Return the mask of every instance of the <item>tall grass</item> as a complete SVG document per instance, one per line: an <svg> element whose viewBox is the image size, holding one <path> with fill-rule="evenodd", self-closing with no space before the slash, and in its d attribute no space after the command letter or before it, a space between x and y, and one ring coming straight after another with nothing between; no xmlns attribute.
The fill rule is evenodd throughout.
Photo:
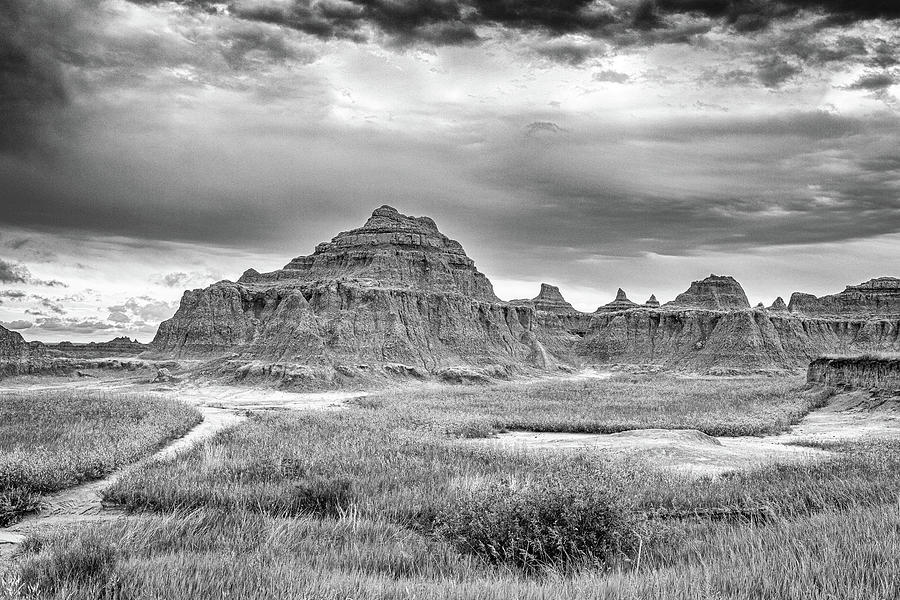
<svg viewBox="0 0 900 600"><path fill-rule="evenodd" d="M87 480L98 478L136 460L168 440L182 435L202 419L198 410L181 403L144 396L90 392L50 392L42 391L0 396L0 525L6 524L38 505L40 495L69 487Z"/></svg>
<svg viewBox="0 0 900 600"><path fill-rule="evenodd" d="M900 542L900 441L842 445L835 456L812 464L770 466L713 478L696 478L654 468L639 457L587 452L545 454L476 445L457 439L462 433L525 420L562 427L568 423L626 423L628 404L604 400L602 385L592 382L569 413L563 407L566 391L522 399L517 387L444 396L412 395L408 406L399 405L400 397L370 397L362 407L336 413L258 413L167 463L149 463L125 475L106 491L107 497L140 513L129 520L30 539L13 583L22 594L53 598L198 598L408 599L515 598L753 599L777 597L817 600L846 597L895 599L900 571L896 559ZM801 403L796 382L766 382L757 400L749 387L726 397L723 423L737 424L741 405L752 412L766 405L799 411L822 398L811 393ZM667 404L659 383L611 382L643 390L627 392L638 402ZM672 389L667 424L687 418L685 392ZM717 384L698 388L709 393L702 403L711 411ZM497 420L504 402L511 404L507 421ZM668 382L691 389L695 382ZM639 398L649 388L656 397Z"/></svg>
<svg viewBox="0 0 900 600"><path fill-rule="evenodd" d="M833 392L824 388L807 389L804 381L798 378L733 380L681 379L664 375L619 377L609 380L584 380L504 384L488 387L395 392L357 400L359 405L370 410L387 410L416 428L427 428L457 437L484 437L501 430L519 430L588 433L614 433L639 428L696 429L713 436L763 435L781 432L795 424L811 410L823 405Z"/></svg>
<svg viewBox="0 0 900 600"><path fill-rule="evenodd" d="M891 501L900 493L900 442L850 446L837 456L813 464L775 465L701 480L656 469L636 457L612 458L603 453L543 454L473 446L439 437L432 432L407 430L388 413L356 411L343 413L257 415L241 427L226 431L168 464L150 464L123 477L105 491L108 499L138 510L164 511L207 508L256 511L272 515L316 515L324 517L349 514L396 523L418 531L442 533L459 548L514 564L559 566L554 553L541 551L525 559L512 537L527 545L552 539L556 547L581 548L560 553L576 562L595 553L577 519L620 514L635 516L610 519L609 534L619 536L621 548L630 548L639 536L671 541L671 521L692 518L753 522L808 515L825 510L872 506ZM583 512L554 520L551 515L560 515L560 497ZM503 519L528 519L513 532L500 526ZM483 536L494 536L494 548Z"/></svg>
<svg viewBox="0 0 900 600"><path fill-rule="evenodd" d="M536 578L456 554L450 546L389 524L351 517L335 519L286 518L243 512L198 511L154 516L87 527L80 531L60 531L32 541L9 588L10 597L37 597L58 599L205 600L236 598L251 600L323 599L386 600L508 599L759 600L764 598L894 600L900 587L900 511L893 505L839 512L828 511L810 517L750 526L706 522L692 527L689 541L664 558L649 555L608 572L587 567L573 572L548 572Z"/></svg>

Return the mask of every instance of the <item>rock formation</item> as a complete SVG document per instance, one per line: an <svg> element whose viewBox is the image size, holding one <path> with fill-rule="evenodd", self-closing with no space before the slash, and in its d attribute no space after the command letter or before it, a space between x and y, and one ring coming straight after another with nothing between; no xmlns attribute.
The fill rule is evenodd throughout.
<svg viewBox="0 0 900 600"><path fill-rule="evenodd" d="M287 383L321 378L338 384L376 374L415 379L431 377L458 382L507 377L524 368L555 368L588 363L648 364L705 373L796 370L822 354L900 350L900 316L896 316L898 280L881 278L824 298L794 294L789 312L779 298L770 308L751 308L742 287L731 277L714 275L694 283L674 301L660 307L653 296L643 307L629 300L621 289L614 301L589 314L574 310L555 286L544 284L535 299L502 302L459 244L443 235L430 218L406 216L389 207L380 207L363 226L318 245L312 255L294 258L282 269L265 274L250 269L236 282L222 281L200 290L186 291L174 317L160 325L149 356L223 359L224 366L240 378L275 377Z"/></svg>
<svg viewBox="0 0 900 600"><path fill-rule="evenodd" d="M843 292L818 298L810 294L794 293L787 308L792 312L814 315L900 315L900 279L889 277L881 277L853 286L847 286Z"/></svg>
<svg viewBox="0 0 900 600"><path fill-rule="evenodd" d="M824 357L814 360L809 364L807 375L807 382L837 387L855 389L867 389L896 395L900 395L900 355L889 356L869 355L868 356Z"/></svg>
<svg viewBox="0 0 900 600"><path fill-rule="evenodd" d="M711 310L737 310L750 308L749 302L744 291L740 285L733 277L711 275L701 281L693 281L688 290L677 296L674 301L666 304L668 306L686 307Z"/></svg>
<svg viewBox="0 0 900 600"><path fill-rule="evenodd" d="M118 337L106 342L74 343L66 341L52 344L46 344L48 349L57 351L63 356L75 358L100 358L116 356L134 356L147 350L149 346L127 337Z"/></svg>
<svg viewBox="0 0 900 600"><path fill-rule="evenodd" d="M649 308L660 308L660 303L657 299L652 293L648 300L645 302L644 307Z"/></svg>
<svg viewBox="0 0 900 600"><path fill-rule="evenodd" d="M569 313L577 310L569 303L565 300L558 287L542 282L540 292L535 298L528 300L512 300L509 304L518 305L531 305L537 310L561 313Z"/></svg>
<svg viewBox="0 0 900 600"><path fill-rule="evenodd" d="M236 282L221 281L205 289L185 292L174 318L162 323L152 343L154 353L184 357L234 356L236 361L256 360L274 363L329 366L361 364L360 372L370 371L369 366L396 363L419 367L434 372L444 367L462 365L508 365L548 367L556 361L532 332L533 307L499 302L488 279L479 272L459 243L441 234L431 218L406 216L384 205L360 228L339 234L330 242L319 244L312 255L295 258L282 269L267 274L249 270Z"/></svg>
<svg viewBox="0 0 900 600"><path fill-rule="evenodd" d="M628 310L639 307L640 306L628 299L624 291L619 287L615 300L598 308L596 312L614 312Z"/></svg>
<svg viewBox="0 0 900 600"><path fill-rule="evenodd" d="M788 308L784 301L782 297L778 296L775 300L772 305L768 307L768 310L773 311L787 311Z"/></svg>
<svg viewBox="0 0 900 600"><path fill-rule="evenodd" d="M38 342L27 343L20 334L0 326L0 376L33 373L47 370L49 363L46 356L46 348Z"/></svg>

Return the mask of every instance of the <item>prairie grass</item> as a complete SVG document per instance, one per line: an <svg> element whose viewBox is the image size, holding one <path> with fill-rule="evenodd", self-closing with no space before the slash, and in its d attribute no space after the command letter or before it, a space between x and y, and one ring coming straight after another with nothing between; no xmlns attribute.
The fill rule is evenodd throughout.
<svg viewBox="0 0 900 600"><path fill-rule="evenodd" d="M822 406L832 394L831 389L808 389L803 378L760 379L682 379L664 375L616 377L610 380L543 381L445 390L396 392L357 400L359 405L370 410L389 410L416 428L427 428L456 437L484 437L503 430L586 433L613 433L640 428L695 429L714 436L741 436L779 433L794 425L811 410Z"/></svg>
<svg viewBox="0 0 900 600"><path fill-rule="evenodd" d="M837 456L815 463L771 466L700 479L656 469L636 457L614 458L602 453L547 454L482 447L443 438L430 431L407 430L389 412L350 411L342 413L304 414L257 414L241 427L226 431L170 463L149 464L124 476L105 491L107 499L137 510L239 509L274 515L314 515L325 517L349 514L394 523L422 532L439 533L477 554L505 557L524 555L510 541L512 534L498 525L503 518L529 517L516 534L521 542L532 535L531 545L552 538L557 547L578 544L583 552L567 550L564 554L577 562L600 548L578 539L583 530L548 518L545 509L564 497L583 512L571 515L569 523L610 513L619 526L609 528L622 548L631 548L639 536L672 540L669 522L690 517L712 520L755 522L810 515L820 511L872 506L894 501L900 493L900 441L848 445ZM537 562L558 565L552 553L538 552ZM491 551L482 535L489 535L492 527L497 542ZM580 495L567 495L558 481L563 481ZM531 558L509 562L535 567ZM465 526L482 518L480 528ZM452 515L467 514L465 523Z"/></svg>
<svg viewBox="0 0 900 600"><path fill-rule="evenodd" d="M900 442L842 443L835 456L813 464L768 466L749 471L699 479L654 468L639 457L583 452L545 454L477 445L457 438L519 422L599 427L634 419L642 426L700 421L700 412L690 412L686 389L698 389L707 412L722 403L722 421L706 416L709 427L740 427L741 406L753 414L753 427L775 427L828 397L804 391L798 381L756 381L758 396L745 381L699 382L671 379L668 397L662 384L644 381L587 382L582 395L568 393L583 382L561 382L562 392L523 392L519 387L410 394L407 406L399 395L369 397L349 411L327 413L257 412L238 427L223 431L170 462L144 465L120 478L104 494L138 513L129 519L29 539L10 586L18 596L47 598L174 599L463 599L763 599L897 598L900 591ZM620 389L637 404L669 406L641 422L638 410L607 395L604 385ZM733 384L739 391L716 401L714 389ZM767 405L783 416L765 421L763 407ZM564 407L567 393L578 408Z"/></svg>
<svg viewBox="0 0 900 600"><path fill-rule="evenodd" d="M900 590L900 511L895 505L838 512L830 511L804 518L747 526L708 522L690 526L690 541L664 557L645 555L641 563L627 562L608 572L586 567L573 572L547 572L539 577L485 564L454 552L450 546L389 524L347 516L336 519L287 518L250 513L203 510L146 517L93 526L80 531L60 531L32 541L10 586L10 597L35 597L60 599L207 600L225 598L262 599L446 600L453 599L506 600L511 598L537 600L571 599L688 600L704 599L759 600L764 598L894 600Z"/></svg>
<svg viewBox="0 0 900 600"><path fill-rule="evenodd" d="M201 420L201 415L196 409L177 402L142 396L84 392L50 392L42 391L0 396L0 527L38 506L41 495L104 476L123 465L134 461L166 441L182 435Z"/></svg>

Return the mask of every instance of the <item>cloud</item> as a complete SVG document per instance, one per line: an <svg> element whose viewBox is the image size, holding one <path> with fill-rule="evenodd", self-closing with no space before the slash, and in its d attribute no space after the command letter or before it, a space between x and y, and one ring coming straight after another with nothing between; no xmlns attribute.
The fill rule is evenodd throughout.
<svg viewBox="0 0 900 600"><path fill-rule="evenodd" d="M115 311L108 314L107 320L116 323L127 323L131 322L131 318L127 315L122 312Z"/></svg>
<svg viewBox="0 0 900 600"><path fill-rule="evenodd" d="M592 80L599 82L624 83L627 83L631 77L628 74L622 73L612 70L603 70L592 73Z"/></svg>
<svg viewBox="0 0 900 600"><path fill-rule="evenodd" d="M57 314L63 315L67 312L62 305L52 299L37 295L31 295L32 298L39 301L40 305L44 307Z"/></svg>
<svg viewBox="0 0 900 600"><path fill-rule="evenodd" d="M33 277L29 269L24 265L11 263L0 259L0 282L7 283L24 283L38 286L51 287L68 287L66 284L58 280L44 280Z"/></svg>
<svg viewBox="0 0 900 600"><path fill-rule="evenodd" d="M606 54L606 48L604 44L589 40L578 40L563 38L551 38L541 40L532 44L531 48L533 52L554 62L577 66L588 60Z"/></svg>
<svg viewBox="0 0 900 600"><path fill-rule="evenodd" d="M774 88L778 87L795 75L801 71L797 66L791 64L779 56L773 56L757 62L757 79L767 87Z"/></svg>
<svg viewBox="0 0 900 600"><path fill-rule="evenodd" d="M178 306L177 302L170 303L162 300L157 300L146 296L142 296L137 298L130 298L124 303L119 305L109 306L108 309L111 313L110 318L114 315L118 314L130 319L127 313L130 313L132 317L136 318L142 321L158 322L170 318L174 313Z"/></svg>
<svg viewBox="0 0 900 600"><path fill-rule="evenodd" d="M48 318L41 321L36 325L37 328L49 331L57 332L90 333L112 329L115 325L106 322L89 319L80 320L73 319Z"/></svg>
<svg viewBox="0 0 900 600"><path fill-rule="evenodd" d="M193 272L174 272L154 275L150 278L152 282L171 288L184 289L192 286L198 287L207 285L222 278L220 274L209 271L205 272L191 271Z"/></svg>
<svg viewBox="0 0 900 600"><path fill-rule="evenodd" d="M14 330L21 330L28 329L32 328L34 324L32 322L24 320L14 320L9 322L0 321L0 325L7 329Z"/></svg>
<svg viewBox="0 0 900 600"><path fill-rule="evenodd" d="M20 299L26 297L27 295L26 293L20 290L2 290L0 293L0 297L8 298L13 299Z"/></svg>
<svg viewBox="0 0 900 600"><path fill-rule="evenodd" d="M0 282L7 283L25 283L30 276L30 274L27 269L20 265L16 265L0 259Z"/></svg>
<svg viewBox="0 0 900 600"><path fill-rule="evenodd" d="M861 76L858 79L848 86L848 89L873 91L887 88L893 85L897 82L896 78L890 73L883 72L881 73L868 73Z"/></svg>

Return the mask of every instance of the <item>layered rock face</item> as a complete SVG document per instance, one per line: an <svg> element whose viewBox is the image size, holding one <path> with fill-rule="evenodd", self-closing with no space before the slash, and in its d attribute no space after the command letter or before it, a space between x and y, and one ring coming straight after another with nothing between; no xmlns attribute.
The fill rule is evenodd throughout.
<svg viewBox="0 0 900 600"><path fill-rule="evenodd" d="M840 358L832 357L824 357L810 362L807 373L807 382L845 388L858 389L867 389L900 395L900 356L894 357L876 356L844 357Z"/></svg>
<svg viewBox="0 0 900 600"><path fill-rule="evenodd" d="M741 285L731 277L711 276L705 280L692 283L690 289L659 309L633 309L610 313L596 313L576 346L576 354L586 360L630 364L653 364L680 369L710 373L736 373L754 371L791 370L807 366L808 361L827 353L849 353L900 350L900 318L869 316L864 305L854 307L845 314L834 316L793 314L776 301L771 309L751 309Z"/></svg>
<svg viewBox="0 0 900 600"><path fill-rule="evenodd" d="M596 312L612 312L632 309L633 308L637 308L639 305L628 299L626 293L620 288L619 288L615 299L611 302L598 308Z"/></svg>
<svg viewBox="0 0 900 600"><path fill-rule="evenodd" d="M674 306L713 310L737 310L750 308L750 304L744 291L740 285L733 277L711 275L705 279L692 282L688 290L677 296L673 302L667 303L667 306Z"/></svg>
<svg viewBox="0 0 900 600"><path fill-rule="evenodd" d="M83 343L61 342L53 344L46 344L47 348L57 351L64 356L75 358L100 358L118 356L134 356L143 352L149 348L148 344L144 344L126 337L118 337L106 342L95 342Z"/></svg>
<svg viewBox="0 0 900 600"><path fill-rule="evenodd" d="M39 343L29 343L17 332L12 331L0 326L0 376L32 373L46 370L49 365L44 346Z"/></svg>
<svg viewBox="0 0 900 600"><path fill-rule="evenodd" d="M261 274L250 269L236 282L221 281L205 289L185 292L176 316L162 324L151 345L156 352L179 356L212 356L232 354L238 358L315 365L333 365L363 363L401 363L434 371L446 366L499 364L549 366L554 360L531 331L535 308L499 302L489 281L476 268L459 243L441 234L431 219L406 216L387 206L377 209L363 227L337 235L331 242L320 244L312 255L293 259L282 270Z"/></svg>
<svg viewBox="0 0 900 600"><path fill-rule="evenodd" d="M319 244L312 255L294 258L281 270L264 274L249 269L237 282L245 284L269 284L293 281L325 281L332 280L353 281L359 285L455 294L489 302L499 302L488 279L478 271L459 243L441 234L433 220L427 217L413 217L402 215L393 207L383 206L376 209L363 227L347 232L342 232L331 241Z"/></svg>
<svg viewBox="0 0 900 600"><path fill-rule="evenodd" d="M654 296L643 306L630 301L621 289L615 300L590 315L574 309L555 286L544 284L533 299L502 302L459 244L442 234L430 218L406 216L387 206L377 209L363 226L318 245L313 254L292 259L283 269L264 274L250 269L236 282L222 281L203 289L186 291L175 316L162 324L152 343L152 353L169 357L204 358L225 357L239 374L302 378L310 374L351 378L368 371L420 378L432 373L449 381L501 376L522 367L552 368L589 363L649 364L704 373L737 373L805 368L809 360L825 354L900 350L900 317L895 313L899 280L884 278L849 287L839 295L818 298L793 295L790 308L778 300L769 308L751 308L742 287L731 277L714 275L693 284L672 302L659 307Z"/></svg>
<svg viewBox="0 0 900 600"><path fill-rule="evenodd" d="M792 295L787 309L792 312L814 315L845 315L849 314L866 315L900 315L900 279L889 277L882 277L854 286L847 286L843 292L818 298L810 294L796 293Z"/></svg>

